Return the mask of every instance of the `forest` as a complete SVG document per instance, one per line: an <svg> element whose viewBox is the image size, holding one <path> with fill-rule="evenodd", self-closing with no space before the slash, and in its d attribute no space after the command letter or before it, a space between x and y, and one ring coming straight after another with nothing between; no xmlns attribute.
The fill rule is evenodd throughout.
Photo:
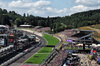
<svg viewBox="0 0 100 66"><path fill-rule="evenodd" d="M22 14L24 15L21 15L17 13L14 11L8 11L5 9L1 9L0 7L0 18L1 18L0 20L0 24L6 25L10 25L10 26L14 25L18 25L16 26L19 27L19 25L26 24L34 26L32 27L37 26L50 27L52 31L52 28L54 32L58 32L62 31L66 29L79 28L77 27L87 26L91 25L100 24L100 9L92 10L81 12L75 13L70 15L66 15L63 17L57 16L59 17L48 17L50 16L46 17L42 17L38 16L30 15L27 13L28 14L24 13Z"/></svg>

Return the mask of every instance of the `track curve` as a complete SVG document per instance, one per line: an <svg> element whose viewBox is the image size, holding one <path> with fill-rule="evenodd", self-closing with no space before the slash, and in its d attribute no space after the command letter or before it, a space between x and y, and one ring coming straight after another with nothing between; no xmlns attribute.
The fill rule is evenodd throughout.
<svg viewBox="0 0 100 66"><path fill-rule="evenodd" d="M43 47L36 47L36 48L22 57L11 64L8 66L19 66L23 63L29 58L41 49ZM47 43L47 42L44 38L37 35L35 36L38 37L41 41L42 42L41 45L46 45ZM33 35L33 33L31 33L24 31L27 35Z"/></svg>

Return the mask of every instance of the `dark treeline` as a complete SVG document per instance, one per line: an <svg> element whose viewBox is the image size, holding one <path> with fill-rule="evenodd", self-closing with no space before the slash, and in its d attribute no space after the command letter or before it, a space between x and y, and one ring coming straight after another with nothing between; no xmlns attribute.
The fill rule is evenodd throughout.
<svg viewBox="0 0 100 66"><path fill-rule="evenodd" d="M18 26L19 28L19 25L23 24L27 24L35 26L37 26L50 27L51 29L51 31L56 32L57 32L67 29L80 27L85 26L97 24L100 24L100 9L87 11L76 13L69 16L61 17L49 17L49 16L46 18L32 15L26 14L24 12L23 16L19 14L14 11L9 11L9 12L5 9L1 9L0 7L0 24L4 24L4 25L8 24L9 25L13 24Z"/></svg>
<svg viewBox="0 0 100 66"><path fill-rule="evenodd" d="M56 17L58 18L54 20L54 23L59 24L60 23L62 23L67 26L63 29L68 29L81 27L86 26L98 24L100 24L100 9L95 9L97 10L93 10L81 12L75 13L69 16L61 17ZM58 29L54 31L60 30ZM53 25L54 25L54 24L53 23ZM55 24L55 26L56 26L56 25ZM57 26L57 28L58 28L58 27Z"/></svg>

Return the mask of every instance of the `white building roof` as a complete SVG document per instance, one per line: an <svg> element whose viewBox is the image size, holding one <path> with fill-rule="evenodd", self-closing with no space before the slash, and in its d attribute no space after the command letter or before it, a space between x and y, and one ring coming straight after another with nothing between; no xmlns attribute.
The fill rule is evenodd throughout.
<svg viewBox="0 0 100 66"><path fill-rule="evenodd" d="M33 26L31 25L19 25L22 26Z"/></svg>
<svg viewBox="0 0 100 66"><path fill-rule="evenodd" d="M0 27L6 27L8 26L2 25L0 25Z"/></svg>

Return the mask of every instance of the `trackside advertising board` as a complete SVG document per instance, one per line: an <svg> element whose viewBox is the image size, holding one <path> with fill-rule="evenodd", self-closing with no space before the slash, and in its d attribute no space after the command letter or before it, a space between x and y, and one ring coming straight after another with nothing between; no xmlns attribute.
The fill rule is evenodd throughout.
<svg viewBox="0 0 100 66"><path fill-rule="evenodd" d="M74 41L70 39L66 39L66 42L72 42Z"/></svg>

